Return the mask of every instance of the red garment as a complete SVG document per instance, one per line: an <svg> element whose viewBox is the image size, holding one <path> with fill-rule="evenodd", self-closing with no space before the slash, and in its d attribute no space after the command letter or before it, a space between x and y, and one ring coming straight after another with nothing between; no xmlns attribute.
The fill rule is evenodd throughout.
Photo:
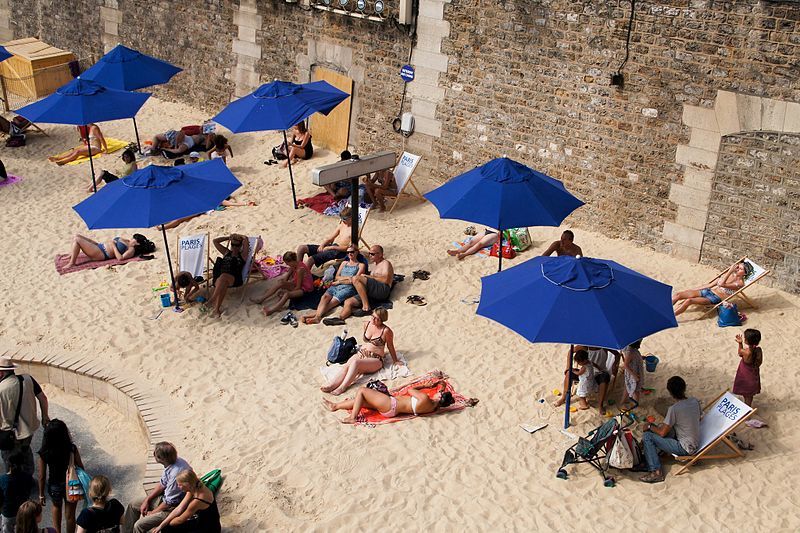
<svg viewBox="0 0 800 533"><path fill-rule="evenodd" d="M297 202L321 214L334 203L334 196L324 192L308 198L301 199Z"/></svg>
<svg viewBox="0 0 800 533"><path fill-rule="evenodd" d="M732 390L734 394L745 396L752 396L761 392L760 375L760 371L758 367L748 364L741 358L736 374Z"/></svg>

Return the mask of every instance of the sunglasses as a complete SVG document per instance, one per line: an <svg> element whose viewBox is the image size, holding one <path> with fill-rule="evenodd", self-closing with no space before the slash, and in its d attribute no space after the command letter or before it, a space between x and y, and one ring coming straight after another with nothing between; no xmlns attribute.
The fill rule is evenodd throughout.
<svg viewBox="0 0 800 533"><path fill-rule="evenodd" d="M358 252L355 250L347 250L348 255L349 254L354 254Z"/></svg>
<svg viewBox="0 0 800 533"><path fill-rule="evenodd" d="M369 252L368 255L370 256L374 256L379 254L376 252Z"/></svg>

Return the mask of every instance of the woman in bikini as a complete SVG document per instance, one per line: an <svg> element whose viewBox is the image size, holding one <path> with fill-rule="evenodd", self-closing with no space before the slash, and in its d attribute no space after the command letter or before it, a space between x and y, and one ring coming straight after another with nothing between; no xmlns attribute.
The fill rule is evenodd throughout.
<svg viewBox="0 0 800 533"><path fill-rule="evenodd" d="M415 416L432 413L441 408L447 407L454 403L454 398L450 392L444 390L445 386L441 379L436 379L429 382L421 383L408 390L408 394L397 396L391 396L379 391L364 387L359 388L354 399L335 403L323 398L323 404L329 411L349 410L351 414L340 421L350 424L356 423L358 415L362 407L377 410L383 417L392 418L401 414L411 414ZM418 389L434 387L438 382L440 390L431 397Z"/></svg>
<svg viewBox="0 0 800 533"><path fill-rule="evenodd" d="M248 237L238 234L232 234L228 237L218 237L213 240L214 246L223 257L216 259L213 268L213 280L214 290L207 306L213 310L214 316L219 317L222 313L221 306L229 288L243 285L244 267L250 255ZM226 247L221 243L226 242L230 244Z"/></svg>
<svg viewBox="0 0 800 533"><path fill-rule="evenodd" d="M681 301L675 312L676 317L693 305L716 305L743 287L746 279L752 275L754 267L748 262L743 260L733 265L721 276L707 285L696 289L692 289L676 292L672 299L673 305Z"/></svg>
<svg viewBox="0 0 800 533"><path fill-rule="evenodd" d="M185 493L183 500L152 532L157 533L220 533L221 529L219 509L213 493L197 476L192 470L188 469L179 473L176 480L179 489Z"/></svg>
<svg viewBox="0 0 800 533"><path fill-rule="evenodd" d="M79 126L78 129L83 144L60 156L52 156L48 158L51 162L54 162L60 166L73 161L81 157L88 157L90 148L93 156L108 150L106 141L100 129L96 124L92 123L85 127Z"/></svg>
<svg viewBox="0 0 800 533"><path fill-rule="evenodd" d="M373 311L372 315L365 325L363 336L364 342L357 353L350 358L333 381L326 386L319 388L322 392L340 395L355 381L358 375L375 373L383 367L383 357L387 348L394 364L399 365L404 364L398 360L393 341L393 330L384 324L388 318L387 310L379 307Z"/></svg>
<svg viewBox="0 0 800 533"><path fill-rule="evenodd" d="M309 160L313 155L313 145L311 141L312 137L306 127L303 121L293 127L293 135L289 145L289 150L288 159L281 164L282 168L287 168L289 160L294 164L298 159Z"/></svg>
<svg viewBox="0 0 800 533"><path fill-rule="evenodd" d="M103 242L98 242L81 235L75 235L69 261L65 268L71 268L79 264L94 261L106 261L111 259L124 260L154 251L155 245L140 234L134 234L132 239L119 237ZM76 262L81 251L87 256L89 260L82 263Z"/></svg>

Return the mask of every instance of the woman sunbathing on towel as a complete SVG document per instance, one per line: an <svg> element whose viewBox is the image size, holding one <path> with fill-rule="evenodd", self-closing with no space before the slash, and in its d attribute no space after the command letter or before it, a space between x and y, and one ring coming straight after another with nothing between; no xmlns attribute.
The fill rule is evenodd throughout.
<svg viewBox="0 0 800 533"><path fill-rule="evenodd" d="M388 311L383 308L376 308L370 318L365 325L363 336L363 343L357 353L350 358L333 381L326 386L319 388L322 392L340 395L355 381L360 374L371 374L380 370L383 366L384 353L387 348L395 365L404 364L398 360L393 341L393 330L384 324L388 318Z"/></svg>
<svg viewBox="0 0 800 533"><path fill-rule="evenodd" d="M461 260L470 255L472 255L487 247L492 246L497 242L499 234L496 232L486 228L483 236L475 236L468 242L458 249L446 251L449 255L458 257L457 259Z"/></svg>
<svg viewBox="0 0 800 533"><path fill-rule="evenodd" d="M78 130L83 144L62 155L48 157L48 160L61 166L73 161L81 157L88 157L90 148L93 155L101 153L108 150L106 141L100 129L96 124L93 123L88 126L88 135L86 132L86 128L78 126Z"/></svg>
<svg viewBox="0 0 800 533"><path fill-rule="evenodd" d="M675 312L676 317L693 305L716 305L745 286L745 279L753 273L753 266L748 262L743 260L733 265L721 276L707 285L696 289L691 289L677 292L672 298L673 305L681 301Z"/></svg>
<svg viewBox="0 0 800 533"><path fill-rule="evenodd" d="M356 423L359 412L364 407L376 410L384 417L391 418L401 414L412 414L416 416L434 412L441 408L447 407L454 403L454 399L451 393L445 390L445 384L443 380L437 380L432 382L417 384L414 388L408 389L408 393L400 396L391 396L365 386L359 388L354 399L335 403L323 398L323 405L331 411L344 410L350 410L350 415L341 420L341 422L351 424ZM439 391L431 397L417 389L429 388L439 383Z"/></svg>
<svg viewBox="0 0 800 533"><path fill-rule="evenodd" d="M139 256L144 254L151 253L155 250L155 245L140 234L134 234L132 239L119 237L103 242L97 242L81 235L75 235L73 246L67 268L71 268L79 264L94 261L106 261L111 259L124 260ZM90 259L81 263L76 263L81 251Z"/></svg>

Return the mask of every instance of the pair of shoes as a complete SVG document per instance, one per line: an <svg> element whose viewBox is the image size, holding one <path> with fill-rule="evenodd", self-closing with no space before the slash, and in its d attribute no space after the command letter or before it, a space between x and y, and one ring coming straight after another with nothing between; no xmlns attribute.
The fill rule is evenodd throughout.
<svg viewBox="0 0 800 533"><path fill-rule="evenodd" d="M464 230L464 234L470 236L474 236L478 233L477 232L476 228L473 226L469 226Z"/></svg>
<svg viewBox="0 0 800 533"><path fill-rule="evenodd" d="M278 161L273 159L270 159L263 162L264 164L269 166L274 164L278 164Z"/></svg>
<svg viewBox="0 0 800 533"><path fill-rule="evenodd" d="M417 295L412 295L407 297L407 303L408 303L419 306L423 306L427 305L427 303L424 297Z"/></svg>
<svg viewBox="0 0 800 533"><path fill-rule="evenodd" d="M666 479L663 474L657 470L648 473L644 476L640 477L640 481L647 483L658 483L662 482Z"/></svg>
<svg viewBox="0 0 800 533"><path fill-rule="evenodd" d="M342 319L338 317L330 317L323 319L323 324L327 326L333 326L344 325L346 324L345 320Z"/></svg>
<svg viewBox="0 0 800 533"><path fill-rule="evenodd" d="M430 277L430 272L423 270L416 270L418 271L414 271L412 275L414 280L415 279L424 280L428 280Z"/></svg>
<svg viewBox="0 0 800 533"><path fill-rule="evenodd" d="M357 317L363 317L368 316L372 314L372 310L371 309L369 310L357 309L352 312L352 316Z"/></svg>
<svg viewBox="0 0 800 533"><path fill-rule="evenodd" d="M286 325L290 324L294 327L297 327L298 323L297 319L293 312L289 311L280 319L280 323Z"/></svg>

